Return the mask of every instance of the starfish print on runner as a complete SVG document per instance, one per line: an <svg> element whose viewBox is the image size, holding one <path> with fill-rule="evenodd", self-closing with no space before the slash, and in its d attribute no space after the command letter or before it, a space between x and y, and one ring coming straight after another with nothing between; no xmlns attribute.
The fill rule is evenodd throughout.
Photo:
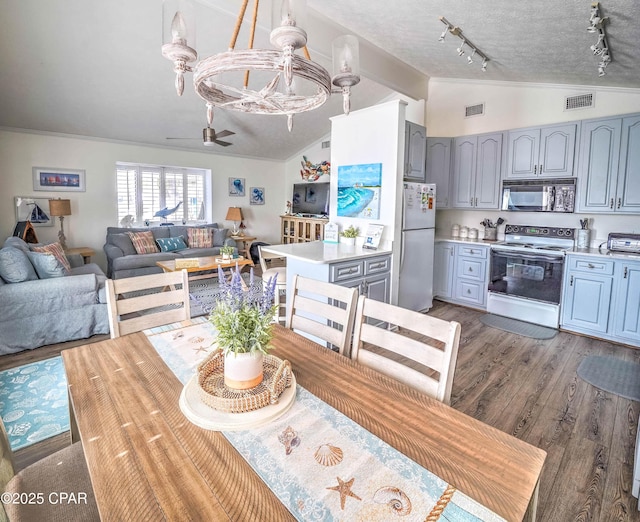
<svg viewBox="0 0 640 522"><path fill-rule="evenodd" d="M345 481L338 477L336 477L338 482L337 486L329 487L325 488L329 490L334 490L340 493L340 497L341 509L344 510L345 502L347 496L353 497L358 500L363 500L350 490L355 480L355 478Z"/></svg>

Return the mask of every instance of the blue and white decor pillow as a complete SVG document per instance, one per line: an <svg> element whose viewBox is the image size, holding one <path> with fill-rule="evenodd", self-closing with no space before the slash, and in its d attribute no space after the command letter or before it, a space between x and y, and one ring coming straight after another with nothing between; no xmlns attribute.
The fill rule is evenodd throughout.
<svg viewBox="0 0 640 522"><path fill-rule="evenodd" d="M161 252L168 252L181 250L188 248L182 236L176 236L178 237L164 238L159 238L155 240Z"/></svg>

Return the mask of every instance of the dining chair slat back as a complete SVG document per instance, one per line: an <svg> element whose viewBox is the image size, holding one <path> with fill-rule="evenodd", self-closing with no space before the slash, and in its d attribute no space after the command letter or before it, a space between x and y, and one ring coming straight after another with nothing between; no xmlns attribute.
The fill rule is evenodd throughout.
<svg viewBox="0 0 640 522"><path fill-rule="evenodd" d="M0 503L0 522L16 520L40 520L57 521L68 520L99 521L100 519L81 443L72 444L48 456L33 463L16 473L13 455L4 425L0 419L0 493L6 494L9 498L26 499L12 502ZM77 492L79 502L62 502L60 491ZM40 503L40 498L45 500Z"/></svg>
<svg viewBox="0 0 640 522"><path fill-rule="evenodd" d="M276 322L286 322L286 303L282 302L282 297L286 296L287 280L286 267L269 265L266 261L283 260L287 259L284 256L266 251L262 251L262 245L258 245L258 249L260 265L262 271L261 276L264 287L269 284L271 278L276 277L276 292L274 296L274 303L278 305L278 309L274 318Z"/></svg>
<svg viewBox="0 0 640 522"><path fill-rule="evenodd" d="M357 297L357 289L345 287L296 275L293 280L291 306L287 314L286 328L309 334L336 347L340 354L347 355L351 340Z"/></svg>
<svg viewBox="0 0 640 522"><path fill-rule="evenodd" d="M188 274L186 270L111 280L106 281L109 320L112 339L117 337L151 328L189 319L190 313Z"/></svg>
<svg viewBox="0 0 640 522"><path fill-rule="evenodd" d="M419 390L449 405L460 336L460 324L454 321L447 321L361 296L358 300L351 353L351 357L358 362Z"/></svg>

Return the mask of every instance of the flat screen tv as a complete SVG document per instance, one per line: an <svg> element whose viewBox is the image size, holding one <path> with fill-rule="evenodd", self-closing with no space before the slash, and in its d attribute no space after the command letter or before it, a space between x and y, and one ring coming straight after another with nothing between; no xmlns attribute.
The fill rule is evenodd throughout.
<svg viewBox="0 0 640 522"><path fill-rule="evenodd" d="M294 184L292 199L292 212L296 214L329 215L329 189L330 183L302 183Z"/></svg>

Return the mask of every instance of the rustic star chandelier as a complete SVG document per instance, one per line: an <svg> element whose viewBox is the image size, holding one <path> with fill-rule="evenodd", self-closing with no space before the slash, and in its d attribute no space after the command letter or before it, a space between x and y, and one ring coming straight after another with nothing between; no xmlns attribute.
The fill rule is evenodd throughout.
<svg viewBox="0 0 640 522"><path fill-rule="evenodd" d="M163 9L165 43L162 47L162 55L174 63L176 93L181 96L184 90L184 73L193 72L194 91L207 103L207 121L212 124L214 107L256 114L285 115L291 132L294 114L313 110L323 105L333 93L343 93L343 113L348 114L350 110L350 89L360 81L358 40L349 34L333 40L333 77L320 65L311 61L307 48L307 35L298 22L305 16L306 0L280 0L273 0L273 29L270 34L270 42L276 49L253 49L259 0L255 0L248 45L246 50L236 50L235 46L249 0L243 0L232 35L228 50L203 59L193 66L198 57L194 48L195 24L194 7L190 0L164 0ZM250 76L255 79L256 88L249 88ZM294 53L301 48L304 56Z"/></svg>

